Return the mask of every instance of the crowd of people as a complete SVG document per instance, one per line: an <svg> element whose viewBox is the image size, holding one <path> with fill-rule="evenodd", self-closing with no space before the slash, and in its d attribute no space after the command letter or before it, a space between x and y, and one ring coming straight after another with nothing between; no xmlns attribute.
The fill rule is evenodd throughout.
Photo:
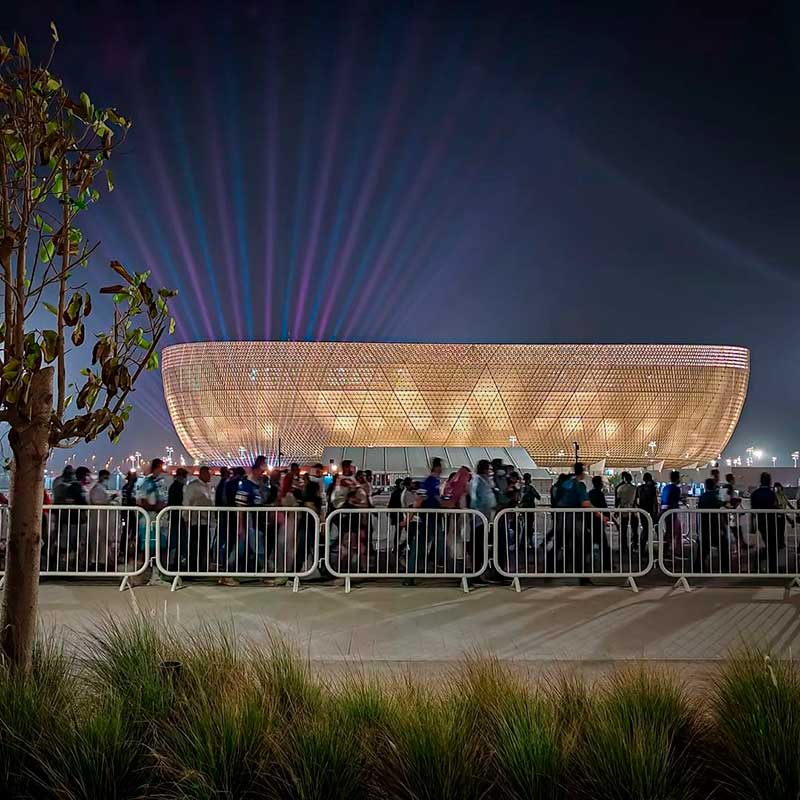
<svg viewBox="0 0 800 800"><path fill-rule="evenodd" d="M500 552L493 554L494 563L506 567L534 558L550 572L581 573L598 557L608 566L615 558L641 556L651 544L650 520L685 503L677 470L662 487L646 472L637 485L631 473L623 470L613 488L599 475L588 478L582 463L557 477L549 489L549 507L565 509L590 509L592 513L557 516L543 536L537 533L534 510L544 501L531 478L498 460L480 460L473 470L465 465L445 477L441 458L433 458L427 478L397 478L385 505L392 512L382 521L372 515L335 516L327 527L328 546L336 564L409 575L467 571L481 562L490 545L488 531L478 517L466 522L417 513L421 510L475 509L491 523L500 511L514 508L518 513L502 515L498 540ZM273 572L280 557L287 573L316 560L309 526L298 528L296 516L266 513L266 509L309 508L323 518L338 510L368 510L376 506L372 474L345 460L332 476L319 463L304 471L297 463L284 470L267 470L267 458L259 455L250 469L221 467L216 476L204 465L193 478L182 466L169 476L161 459L153 459L144 478L131 470L118 493L109 488L110 472L100 469L95 481L89 468L67 466L52 485L53 504L80 507L119 505L144 509L151 520L164 508L176 508L158 533L171 569L205 572ZM118 516L109 531L109 516L59 516L58 528L59 548L74 549L76 561L90 570L136 558L151 527L134 514ZM664 557L691 558L694 571L703 571L714 549L727 562L737 547L741 553L756 547L739 524L739 515L703 515L694 539L687 538L679 515L670 515L665 522ZM750 499L752 533L759 533L770 572L777 570L778 553L786 548L786 525L795 526L794 515L769 515L768 511L793 509L782 487L765 472ZM697 503L698 508L736 511L743 504L734 475L712 470ZM248 515L202 514L201 509L252 509ZM612 548L611 527L618 533L617 546ZM43 561L51 555L43 545Z"/></svg>

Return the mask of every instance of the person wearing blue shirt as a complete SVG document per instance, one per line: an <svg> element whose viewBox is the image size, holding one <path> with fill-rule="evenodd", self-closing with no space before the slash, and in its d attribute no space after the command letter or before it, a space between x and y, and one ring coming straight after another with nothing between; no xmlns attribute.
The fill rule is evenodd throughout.
<svg viewBox="0 0 800 800"><path fill-rule="evenodd" d="M435 545L436 558L440 561L444 559L444 526L434 517L438 515L421 513L418 518L415 533L409 535L408 566L408 572L427 572L428 551ZM419 491L421 497L420 510L434 510L442 508L440 490L442 467L442 458L432 458L429 476L421 483ZM414 578L407 578L403 583L407 585L414 585Z"/></svg>
<svg viewBox="0 0 800 800"><path fill-rule="evenodd" d="M559 552L563 552L562 572L566 574L584 572L586 565L587 557L592 558L592 546L591 527L588 515L577 512L573 514L567 513L558 514L556 518L554 547L548 555L549 569L555 571L555 560ZM555 499L557 508L564 509L592 508L584 480L585 471L583 463L576 463L573 474L561 483ZM586 577L580 577L580 585L588 585L592 582Z"/></svg>
<svg viewBox="0 0 800 800"><path fill-rule="evenodd" d="M440 490L442 467L442 462L440 458L433 458L431 464L430 475L421 484L420 489L425 492L425 498L422 504L422 508L436 509L441 508L441 501Z"/></svg>

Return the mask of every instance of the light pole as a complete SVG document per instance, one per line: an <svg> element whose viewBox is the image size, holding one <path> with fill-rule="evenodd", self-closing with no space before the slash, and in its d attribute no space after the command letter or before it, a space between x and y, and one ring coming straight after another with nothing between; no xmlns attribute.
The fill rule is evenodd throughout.
<svg viewBox="0 0 800 800"><path fill-rule="evenodd" d="M800 460L800 451L795 451L791 453L791 457L793 461L793 465L796 469L798 465L798 460Z"/></svg>
<svg viewBox="0 0 800 800"><path fill-rule="evenodd" d="M774 468L775 468L777 460L777 457L773 456L771 460L772 460L773 469Z"/></svg>

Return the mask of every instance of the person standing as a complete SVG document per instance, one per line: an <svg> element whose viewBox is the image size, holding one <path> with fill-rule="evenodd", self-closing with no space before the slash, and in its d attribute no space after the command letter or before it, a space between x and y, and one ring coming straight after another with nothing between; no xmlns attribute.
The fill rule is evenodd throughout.
<svg viewBox="0 0 800 800"><path fill-rule="evenodd" d="M230 471L225 465L219 469L219 478L214 491L214 506L218 508L221 507L225 507L227 504L225 493L225 486L230 477Z"/></svg>
<svg viewBox="0 0 800 800"><path fill-rule="evenodd" d="M87 539L88 514L86 510L77 511L63 510L60 512L62 521L62 529L66 528L68 532L66 536L67 550L65 555L68 563L74 559L75 570L80 571L89 570ZM89 486L91 482L91 472L88 467L80 466L74 472L72 481L68 484L65 495L65 505L83 507L89 505Z"/></svg>
<svg viewBox="0 0 800 800"><path fill-rule="evenodd" d="M682 499L680 486L681 478L679 471L674 470L670 472L670 481L662 487L661 498L661 514L670 511L676 511L680 506ZM681 520L677 514L669 514L665 528L665 543L671 551L673 559L683 557L683 541Z"/></svg>
<svg viewBox="0 0 800 800"><path fill-rule="evenodd" d="M706 479L704 485L704 491L699 498L697 507L700 512L700 530L698 546L694 554L692 568L693 572L702 573L712 548L717 548L720 556L720 573L731 570L729 543L725 523L725 515L717 512L724 506L719 494L719 487L713 476Z"/></svg>
<svg viewBox="0 0 800 800"><path fill-rule="evenodd" d="M778 560L779 550L785 546L779 535L777 514L773 513L778 509L778 501L772 486L771 474L762 471L760 478L760 486L751 494L750 503L752 511L773 512L771 513L753 513L753 521L765 545L768 569L769 572L774 574L778 572Z"/></svg>
<svg viewBox="0 0 800 800"><path fill-rule="evenodd" d="M589 555L593 565L593 546L599 545L601 552L601 572L612 569L612 553L605 532L605 523L608 518L607 514L592 514L591 519L591 527L592 535ZM606 509L608 508L604 487L603 478L598 475L592 477L592 488L587 494L592 507Z"/></svg>
<svg viewBox="0 0 800 800"><path fill-rule="evenodd" d="M182 512L173 509L169 512L169 530L167 548L169 555L170 570L186 569L188 565L188 526ZM184 490L188 474L186 468L178 468L175 473L173 481L169 487L167 505L172 509L183 507Z"/></svg>
<svg viewBox="0 0 800 800"><path fill-rule="evenodd" d="M160 458L156 458L151 461L150 470L143 482L139 499L139 505L149 513L154 515L167 506L168 496L164 474L164 463Z"/></svg>
<svg viewBox="0 0 800 800"><path fill-rule="evenodd" d="M631 472L623 471L620 476L620 480L615 489L615 507L620 510L620 549L627 545L632 552L638 552L640 544L638 535L639 521L638 514L633 510L636 505L637 490L633 483ZM627 536L630 528L630 540Z"/></svg>
<svg viewBox="0 0 800 800"><path fill-rule="evenodd" d="M188 525L188 566L190 571L199 571L206 572L209 568L209 545L213 535L213 528L214 512L208 511L193 511L183 511L184 522ZM206 466L201 466L198 473L198 477L187 484L183 494L183 506L189 509L209 508L214 505L214 497L215 491L212 486L210 469Z"/></svg>
<svg viewBox="0 0 800 800"><path fill-rule="evenodd" d="M479 512L485 517L489 526L492 522L497 504L497 500L491 475L491 465L487 459L482 459L477 462L470 487L470 507ZM481 520L475 523L470 559L472 571L476 571L479 566L483 563L487 548L487 540L489 529ZM488 585L483 576L479 576L471 581L475 585Z"/></svg>
<svg viewBox="0 0 800 800"><path fill-rule="evenodd" d="M536 503L541 500L541 496L539 492L532 483L532 478L529 472L523 475L523 482L520 493L519 500L519 507L525 509L531 509L536 508Z"/></svg>
<svg viewBox="0 0 800 800"><path fill-rule="evenodd" d="M637 488L637 492L635 504L639 509L647 513L652 521L653 525L658 524L659 514L659 507L658 488L650 472L645 472L643 476L643 481ZM650 522L644 517L641 521L642 527L640 545L643 551L650 541Z"/></svg>
<svg viewBox="0 0 800 800"><path fill-rule="evenodd" d="M54 479L52 486L53 505L63 505L67 503L67 493L71 485L75 479L75 471L73 465L66 464L60 476Z"/></svg>
<svg viewBox="0 0 800 800"><path fill-rule="evenodd" d="M129 470L126 476L126 479L121 491L121 502L123 506L128 507L136 506L136 494L138 478L138 473L134 470Z"/></svg>
<svg viewBox="0 0 800 800"><path fill-rule="evenodd" d="M88 512L90 516L88 523L88 539L87 543L89 563L94 565L94 570L107 571L115 571L114 567L116 560L119 517L117 510L113 511L97 509ZM117 493L109 491L108 486L110 478L110 471L103 469L98 472L98 479L89 492L89 504L93 506L108 506L118 498Z"/></svg>
<svg viewBox="0 0 800 800"><path fill-rule="evenodd" d="M315 463L306 474L302 495L302 506L314 512L320 519L322 514L323 500L323 474L324 468L321 463ZM297 562L305 572L309 559L316 560L315 545L313 532L314 526L308 515L304 514L299 524L296 549L297 553Z"/></svg>
<svg viewBox="0 0 800 800"><path fill-rule="evenodd" d="M592 508L584 481L584 467L582 463L576 463L574 473L561 483L557 496L557 508L554 546L550 553L548 569L555 572L555 560L559 552L563 553L563 573L584 572L587 553L590 549L591 536L587 536L586 527L586 515L578 510L584 508ZM584 575L579 578L580 585L590 585L591 581Z"/></svg>

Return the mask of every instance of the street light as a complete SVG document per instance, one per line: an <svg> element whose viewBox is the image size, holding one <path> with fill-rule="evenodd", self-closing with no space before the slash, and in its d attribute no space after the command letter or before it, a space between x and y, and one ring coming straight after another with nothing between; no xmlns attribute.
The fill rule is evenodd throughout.
<svg viewBox="0 0 800 800"><path fill-rule="evenodd" d="M793 465L796 469L798 465L798 460L800 460L800 451L795 451L791 453L791 457L793 461Z"/></svg>
<svg viewBox="0 0 800 800"><path fill-rule="evenodd" d="M775 468L777 460L777 457L773 456L771 460L772 460L773 469L774 468Z"/></svg>

